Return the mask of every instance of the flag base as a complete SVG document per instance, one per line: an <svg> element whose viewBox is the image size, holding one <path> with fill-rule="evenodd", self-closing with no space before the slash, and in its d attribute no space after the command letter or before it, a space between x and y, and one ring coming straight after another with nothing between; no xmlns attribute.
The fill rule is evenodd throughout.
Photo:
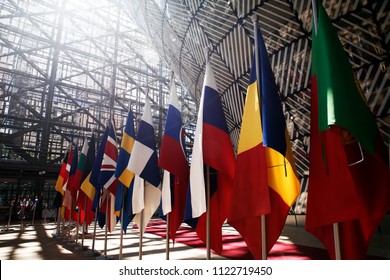
<svg viewBox="0 0 390 280"><path fill-rule="evenodd" d="M15 231L15 229L13 228L9 228L7 229L2 229L1 232L8 232Z"/></svg>
<svg viewBox="0 0 390 280"><path fill-rule="evenodd" d="M60 234L55 233L51 235L53 236L52 237L56 239L61 239L64 237Z"/></svg>
<svg viewBox="0 0 390 280"><path fill-rule="evenodd" d="M107 256L102 255L95 258L98 260L112 260L115 258L112 256L105 255Z"/></svg>
<svg viewBox="0 0 390 280"><path fill-rule="evenodd" d="M94 250L89 250L85 252L84 255L84 256L88 256L92 257L93 256L98 256L102 254L98 251Z"/></svg>
<svg viewBox="0 0 390 280"><path fill-rule="evenodd" d="M73 249L76 251L86 251L87 249L87 247L85 246L79 245L81 244L76 244L75 248Z"/></svg>
<svg viewBox="0 0 390 280"><path fill-rule="evenodd" d="M77 243L74 243L74 241L70 240L66 243L68 247L75 249L78 245Z"/></svg>

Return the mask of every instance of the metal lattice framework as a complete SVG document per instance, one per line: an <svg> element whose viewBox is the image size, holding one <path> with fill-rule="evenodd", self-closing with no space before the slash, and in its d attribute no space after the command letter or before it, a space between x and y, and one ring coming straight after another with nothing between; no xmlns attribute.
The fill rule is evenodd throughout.
<svg viewBox="0 0 390 280"><path fill-rule="evenodd" d="M144 101L147 95L152 101L153 113L158 138L160 139L168 96L170 71L160 59L157 53L150 48L147 41L120 1L67 1L63 0L51 1L22 1L11 0L0 3L0 139L2 162L9 166L11 162L21 166L25 162L25 170L32 169L46 170L59 163L70 143L82 144L84 136L90 136L92 130L99 134L103 131L112 112L115 118L119 137L124 125L129 107L133 110L135 117L139 118L143 111ZM195 108L195 103L182 94L182 100L186 107ZM179 93L184 91L179 88Z"/></svg>
<svg viewBox="0 0 390 280"><path fill-rule="evenodd" d="M308 156L310 136L310 76L311 54L311 29L312 13L310 0L257 0L251 1L233 0L229 1L219 0L208 1L196 0L173 0L147 1L137 0L128 5L129 11L137 20L158 52L183 82L195 100L199 100L204 76L205 64L204 47L210 47L212 51L211 62L215 73L234 147L237 147L245 93L248 82L254 42L252 16L257 14L279 90L284 110L299 174L301 178L302 193L295 208L298 213L304 212L308 178ZM387 146L389 145L390 127L389 47L390 33L389 1L330 0L322 2L331 18L351 62L371 110L376 117Z"/></svg>

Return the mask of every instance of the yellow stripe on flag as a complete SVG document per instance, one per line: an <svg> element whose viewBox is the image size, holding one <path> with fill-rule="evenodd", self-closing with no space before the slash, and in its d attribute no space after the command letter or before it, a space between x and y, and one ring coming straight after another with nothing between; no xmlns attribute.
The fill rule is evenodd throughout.
<svg viewBox="0 0 390 280"><path fill-rule="evenodd" d="M270 187L279 194L283 201L290 207L292 206L300 192L300 183L296 175L295 166L292 166L289 160L277 151L266 146L267 170L269 188Z"/></svg>
<svg viewBox="0 0 390 280"><path fill-rule="evenodd" d="M248 86L247 95L245 103L245 107L242 119L242 123L240 132L240 136L238 150L238 154L246 151L258 145L263 142L263 138L261 121L259 103L257 91L257 81Z"/></svg>
<svg viewBox="0 0 390 280"><path fill-rule="evenodd" d="M124 133L121 144L121 148L123 148L127 153L131 154L132 150L134 145L135 139L126 133Z"/></svg>
<svg viewBox="0 0 390 280"><path fill-rule="evenodd" d="M91 172L85 179L82 184L80 188L88 197L92 202L94 200L95 192L95 187L91 184L89 180L90 178Z"/></svg>
<svg viewBox="0 0 390 280"><path fill-rule="evenodd" d="M60 176L59 176L56 183L55 188L56 190L62 194L63 197L64 195L64 190L62 189L64 178Z"/></svg>
<svg viewBox="0 0 390 280"><path fill-rule="evenodd" d="M118 179L120 182L128 188L129 188L130 185L132 180L134 179L135 174L129 170L127 169L125 169L122 173Z"/></svg>

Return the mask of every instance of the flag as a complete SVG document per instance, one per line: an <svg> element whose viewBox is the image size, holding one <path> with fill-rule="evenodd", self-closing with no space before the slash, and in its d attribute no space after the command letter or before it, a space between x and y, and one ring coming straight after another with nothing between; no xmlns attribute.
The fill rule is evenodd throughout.
<svg viewBox="0 0 390 280"><path fill-rule="evenodd" d="M174 240L176 232L179 228L184 219L184 215L189 177L189 165L186 157L180 109L174 80L172 78L170 93L170 99L162 142L161 144L159 160L159 167L164 169L164 173L162 189L162 214L165 215L169 212L169 234L171 239Z"/></svg>
<svg viewBox="0 0 390 280"><path fill-rule="evenodd" d="M359 86L355 79L354 73L338 37L326 12L322 6L317 0L318 20L317 28L313 28L311 94L310 161L309 172L309 180L305 229L319 239L326 246L331 258L335 259L335 251L333 231L333 224L338 223L341 254L342 259L365 259L368 247L371 238L390 206L390 177L387 162L387 155L374 117L366 104Z"/></svg>
<svg viewBox="0 0 390 280"><path fill-rule="evenodd" d="M133 114L131 110L129 110L126 122L126 124L119 152L117 167L115 171L115 176L121 183L127 187L129 187L134 178L134 174L130 169L129 171L128 165L130 160L131 154L134 144L135 139L134 118Z"/></svg>
<svg viewBox="0 0 390 280"><path fill-rule="evenodd" d="M119 181L118 187L116 195L115 206L115 211L117 216L123 215L123 222L122 227L125 233L128 225L133 218L134 217L133 212L131 207L134 177L134 173L128 169L128 167L135 139L134 119L133 114L131 110L129 110L124 131L119 152L118 161L117 166L115 172L115 176Z"/></svg>
<svg viewBox="0 0 390 280"><path fill-rule="evenodd" d="M88 198L88 199L92 201L94 200L95 192L95 188L90 181L90 178L92 170L94 165L95 159L95 154L96 146L94 134L92 134L92 136L90 140L89 145L86 161L85 171L83 175L82 183L80 188L85 194Z"/></svg>
<svg viewBox="0 0 390 280"><path fill-rule="evenodd" d="M104 189L106 189L115 195L117 187L118 181L115 176L115 172L117 164L118 158L118 149L116 136L115 127L113 120L111 120L109 124L107 138L104 150L104 153L98 180Z"/></svg>
<svg viewBox="0 0 390 280"><path fill-rule="evenodd" d="M235 156L230 138L222 105L211 66L209 62L206 65L205 79L200 102L190 169L190 183L186 206L185 221L195 228L198 236L206 244L206 208L204 163L210 168L210 192L211 196L210 205L210 219L211 233L210 248L219 254L222 250L222 226L227 217L231 202L232 181L234 176L235 168ZM191 218L198 218L197 221L191 220Z"/></svg>
<svg viewBox="0 0 390 280"><path fill-rule="evenodd" d="M114 122L112 118L108 127L108 133L104 149L104 152L99 175L99 183L102 187L103 192L101 198L100 210L106 217L108 231L112 232L115 226L117 221L114 209L115 201L115 196L117 189L118 181L115 176L115 172L117 164L118 156L118 150L115 129Z"/></svg>
<svg viewBox="0 0 390 280"><path fill-rule="evenodd" d="M109 128L107 126L101 139L93 166L92 170L91 171L89 179L89 183L95 188L93 200L92 209L94 212L99 206L102 187L102 186L99 181L99 177L101 166L103 159L105 147L108 135Z"/></svg>
<svg viewBox="0 0 390 280"><path fill-rule="evenodd" d="M71 217L72 207L73 205L71 192L72 190L71 183L73 179L75 172L77 168L78 158L77 160L78 154L78 150L76 145L74 149L71 148L68 159L68 164L67 162L66 170L68 171L66 179L62 188L64 195L63 203L64 209L64 220L69 221Z"/></svg>
<svg viewBox="0 0 390 280"><path fill-rule="evenodd" d="M85 168L86 159L88 151L88 142L86 138L85 137L82 149L78 159L78 163L73 180L72 185L72 189L73 191L72 196L74 199L76 201L80 188L82 181L81 182Z"/></svg>
<svg viewBox="0 0 390 280"><path fill-rule="evenodd" d="M234 184L232 206L228 222L240 232L254 258L262 259L261 216L265 214L266 224L266 251L269 252L281 234L288 212L299 194L299 181L297 177L288 134L282 107L279 98L277 87L261 32L257 30L259 57L260 82L257 80L256 65L256 57L254 56L242 120L237 156L236 170ZM261 92L259 101L259 88Z"/></svg>
<svg viewBox="0 0 390 280"><path fill-rule="evenodd" d="M99 218L99 225L102 229L105 224L107 227L108 232L112 232L114 229L117 222L117 217L116 217L114 208L115 204L115 195L114 195L108 190L103 188L102 190L100 206Z"/></svg>
<svg viewBox="0 0 390 280"><path fill-rule="evenodd" d="M95 188L91 185L89 181L90 175L93 165L95 158L95 138L93 133L88 145L88 150L85 157L85 160L79 160L79 162L84 161L84 168L83 173L80 180L81 184L77 199L77 206L79 207L80 215L80 223L83 223L85 218L86 224L90 224L94 218L94 214L92 210L92 203L94 196Z"/></svg>
<svg viewBox="0 0 390 280"><path fill-rule="evenodd" d="M129 163L129 169L134 173L144 180L144 191L143 196L137 197L133 192L133 203L136 203L140 205L144 205L143 222L143 228L139 229L143 233L148 222L159 206L161 197L160 182L160 175L158 166L158 162L153 124L150 101L146 97L145 107L134 144ZM134 221L138 224L140 223L140 217L138 214L134 217ZM140 185L135 182L133 187L138 189Z"/></svg>
<svg viewBox="0 0 390 280"><path fill-rule="evenodd" d="M67 170L66 170L69 153L67 150L63 159L59 175L56 182L55 189L59 192L60 192L63 197L64 194L64 190L63 192L62 188L65 182L65 180L67 176Z"/></svg>
<svg viewBox="0 0 390 280"><path fill-rule="evenodd" d="M98 221L105 221L105 216L100 211L101 198L102 190L102 186L99 181L99 177L101 166L103 159L105 147L107 140L109 129L109 127L107 126L101 138L101 141L99 145L95 160L94 161L92 169L89 176L89 182L86 182L88 176L84 181L82 187L83 189L89 197L93 194L93 198L91 207L92 211L98 211L97 214ZM104 224L100 223L99 224L100 227L103 228ZM91 185L93 188L92 190Z"/></svg>
<svg viewBox="0 0 390 280"><path fill-rule="evenodd" d="M78 161L75 173L71 181L72 191L71 189L72 200L72 204L77 206L77 211L72 211L72 219L78 223L82 223L78 220L82 217L80 217L81 213L80 212L80 208L76 205L78 205L77 201L80 189L82 176L84 171L85 165L86 156L88 151L88 143L87 139L84 139L84 143L82 149L78 158Z"/></svg>

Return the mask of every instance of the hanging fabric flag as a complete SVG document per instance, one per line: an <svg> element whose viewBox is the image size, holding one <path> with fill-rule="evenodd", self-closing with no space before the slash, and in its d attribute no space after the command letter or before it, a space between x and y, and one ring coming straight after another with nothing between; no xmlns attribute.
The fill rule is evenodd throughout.
<svg viewBox="0 0 390 280"><path fill-rule="evenodd" d="M72 188L71 194L72 196L72 204L78 207L74 207L74 210L76 211L72 211L72 220L73 220L80 224L80 220L79 222L81 212L79 214L80 209L77 205L77 201L79 194L81 183L82 178L85 166L85 162L88 150L88 142L86 138L85 138L81 152L79 156L78 161L77 167L75 173L71 182Z"/></svg>
<svg viewBox="0 0 390 280"><path fill-rule="evenodd" d="M94 211L98 211L98 217L99 225L102 229L104 225L105 218L99 210L102 191L102 186L99 181L99 177L101 166L103 159L105 147L107 140L109 129L109 127L107 126L102 136L101 141L99 145L98 150L93 166L92 170L89 177L89 181L90 185L84 181L83 186L84 188L89 190L88 195L93 194L88 187L93 186L95 190L91 209Z"/></svg>
<svg viewBox="0 0 390 280"><path fill-rule="evenodd" d="M65 169L69 170L67 178L63 186L64 196L63 202L64 210L64 218L66 221L70 221L71 217L72 207L73 209L72 192L72 181L74 176L76 172L78 161L78 149L76 145L73 150L71 147L71 151L68 160L67 168Z"/></svg>
<svg viewBox="0 0 390 280"><path fill-rule="evenodd" d="M312 38L311 116L309 184L308 188L307 211L305 229L322 241L332 258L336 258L335 239L333 225L337 225L339 233L335 235L340 242L341 259L365 259L369 243L374 233L390 206L390 178L386 151L375 119L365 101L350 64L333 26L320 2L316 1L318 14L314 15L318 22L313 27Z"/></svg>
<svg viewBox="0 0 390 280"><path fill-rule="evenodd" d="M115 172L115 176L119 181L118 187L116 195L115 206L115 212L118 217L123 216L123 221L122 228L126 234L127 227L130 222L134 217L132 210L132 197L134 178L135 176L133 172L128 169L128 166L133 148L135 139L134 119L133 114L131 110L129 110L119 152L118 163Z"/></svg>
<svg viewBox="0 0 390 280"><path fill-rule="evenodd" d="M88 226L92 221L94 216L94 212L92 210L92 204L94 196L95 189L89 181L90 176L93 166L95 158L95 153L96 147L95 138L93 133L88 145L88 149L85 160L84 169L80 182L81 182L80 190L78 194L77 201L77 205L80 210L80 223L84 223L84 218L86 223Z"/></svg>
<svg viewBox="0 0 390 280"><path fill-rule="evenodd" d="M100 185L102 186L102 194L100 206L100 211L106 215L107 224L109 232L112 232L115 226L117 221L114 209L115 200L115 196L117 189L118 181L115 176L115 172L117 164L118 156L118 151L115 128L114 121L112 118L108 127L108 133L106 142L98 180ZM108 199L108 202L105 200Z"/></svg>
<svg viewBox="0 0 390 280"><path fill-rule="evenodd" d="M159 167L164 169L164 173L162 191L162 205L163 216L169 213L169 234L171 239L175 241L175 235L184 219L184 215L189 177L189 167L185 152L184 135L182 125L181 116L174 79L171 80L170 99L164 131L160 150Z"/></svg>
<svg viewBox="0 0 390 280"><path fill-rule="evenodd" d="M64 194L64 190L63 192L62 188L66 180L67 175L68 177L66 166L67 168L67 164L69 153L69 151L66 151L61 167L59 175L56 182L55 189L59 192L60 192L63 197Z"/></svg>
<svg viewBox="0 0 390 280"><path fill-rule="evenodd" d="M142 226L144 227L139 230L143 233L150 219L157 209L160 203L161 196L160 183L160 175L158 165L158 161L156 149L156 144L154 132L150 101L146 97L144 112L139 127L129 163L129 170L130 170L144 180L144 192L143 201L141 201L142 196L138 197L137 198L133 192L133 202L136 201L138 205L144 205L143 220ZM134 222L140 225L140 215L137 214L134 218ZM134 189L140 186L134 182Z"/></svg>
<svg viewBox="0 0 390 280"><path fill-rule="evenodd" d="M299 182L296 172L289 139L282 107L280 102L277 88L262 35L260 30L256 29L258 41L259 61L254 56L242 120L239 143L234 184L232 206L228 222L240 232L255 259L262 259L261 220L261 215L265 215L266 249L267 254L276 242L282 232L288 212L299 194ZM259 76L256 72L256 62L259 67ZM260 88L261 94L257 93ZM261 80L257 80L258 75Z"/></svg>
<svg viewBox="0 0 390 280"><path fill-rule="evenodd" d="M89 145L90 146L87 157L86 177L83 180L83 182L81 186L81 190L85 193L92 202L94 201L96 189L93 183L97 183L91 178L95 165L97 165L98 158L95 154L95 149L96 147L95 138L93 134ZM94 207L93 210L95 209Z"/></svg>
<svg viewBox="0 0 390 280"><path fill-rule="evenodd" d="M226 122L225 116L211 65L208 61L206 65L205 79L200 102L190 169L190 183L185 216L185 221L196 229L197 234L202 241L206 244L206 195L205 191L206 187L205 181L204 164L210 167L210 194L211 198L210 203L210 224L211 230L210 247L219 255L222 251L222 226L225 221L230 210L232 185L235 169L235 157Z"/></svg>
<svg viewBox="0 0 390 280"><path fill-rule="evenodd" d="M117 164L118 158L118 149L114 122L112 119L109 124L107 138L104 150L104 152L99 175L99 181L103 188L109 191L115 195L117 187L118 181L115 176L115 172Z"/></svg>

